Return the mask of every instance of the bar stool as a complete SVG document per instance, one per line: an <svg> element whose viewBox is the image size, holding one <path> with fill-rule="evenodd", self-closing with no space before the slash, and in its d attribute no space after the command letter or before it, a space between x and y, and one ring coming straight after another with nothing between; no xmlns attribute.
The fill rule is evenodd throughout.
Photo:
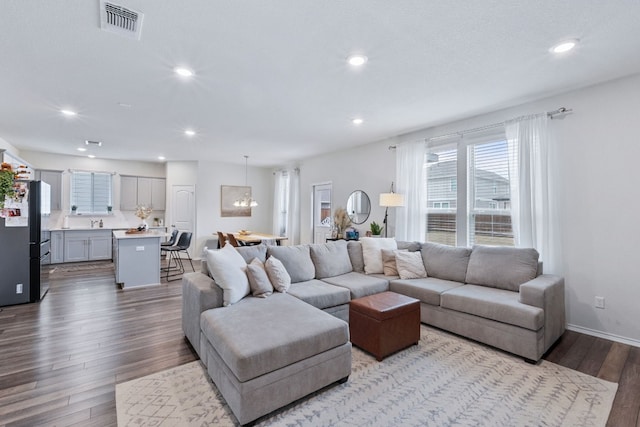
<svg viewBox="0 0 640 427"><path fill-rule="evenodd" d="M169 255L169 259L167 267L161 269L161 271L165 272L165 279L168 281L175 280L185 272L184 265L179 253L183 252L186 254L192 269L195 272L191 258L187 250L190 246L192 236L192 232L182 232L180 235L176 244L172 246L161 246L161 251ZM176 279L170 279L170 277L176 277ZM171 266L173 262L175 266Z"/></svg>

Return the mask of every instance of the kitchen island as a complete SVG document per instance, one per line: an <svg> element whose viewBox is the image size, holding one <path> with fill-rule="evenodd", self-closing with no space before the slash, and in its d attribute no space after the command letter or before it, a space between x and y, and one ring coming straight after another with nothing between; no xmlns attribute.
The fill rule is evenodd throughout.
<svg viewBox="0 0 640 427"><path fill-rule="evenodd" d="M116 281L123 289L160 284L160 244L166 237L166 232L153 230L140 233L133 233L129 234L124 230L113 230L113 258L115 266Z"/></svg>

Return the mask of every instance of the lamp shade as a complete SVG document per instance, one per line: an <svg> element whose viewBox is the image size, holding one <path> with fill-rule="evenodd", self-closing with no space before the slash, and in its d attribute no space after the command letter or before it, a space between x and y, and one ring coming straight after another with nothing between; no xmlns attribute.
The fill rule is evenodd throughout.
<svg viewBox="0 0 640 427"><path fill-rule="evenodd" d="M394 193L381 193L379 197L379 205L382 207L400 207L404 206L404 197L402 194Z"/></svg>

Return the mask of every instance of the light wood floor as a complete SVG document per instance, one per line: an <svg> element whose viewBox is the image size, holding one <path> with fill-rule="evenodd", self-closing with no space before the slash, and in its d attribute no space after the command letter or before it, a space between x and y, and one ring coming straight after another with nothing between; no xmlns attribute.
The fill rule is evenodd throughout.
<svg viewBox="0 0 640 427"><path fill-rule="evenodd" d="M111 264L107 262L84 269L56 273L50 291L41 303L3 308L0 312L0 426L116 426L115 384L193 361L197 357L185 340L181 328L181 289L179 280L158 287L123 291L116 288ZM549 361L620 384L608 425L640 427L640 349L568 331L545 358Z"/></svg>

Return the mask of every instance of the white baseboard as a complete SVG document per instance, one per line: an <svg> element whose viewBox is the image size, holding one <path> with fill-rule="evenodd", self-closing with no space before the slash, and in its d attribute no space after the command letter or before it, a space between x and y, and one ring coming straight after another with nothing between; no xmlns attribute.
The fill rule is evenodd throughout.
<svg viewBox="0 0 640 427"><path fill-rule="evenodd" d="M616 335L579 326L570 324L568 324L566 329L573 331L613 341L637 347L640 347L640 341Z"/></svg>

